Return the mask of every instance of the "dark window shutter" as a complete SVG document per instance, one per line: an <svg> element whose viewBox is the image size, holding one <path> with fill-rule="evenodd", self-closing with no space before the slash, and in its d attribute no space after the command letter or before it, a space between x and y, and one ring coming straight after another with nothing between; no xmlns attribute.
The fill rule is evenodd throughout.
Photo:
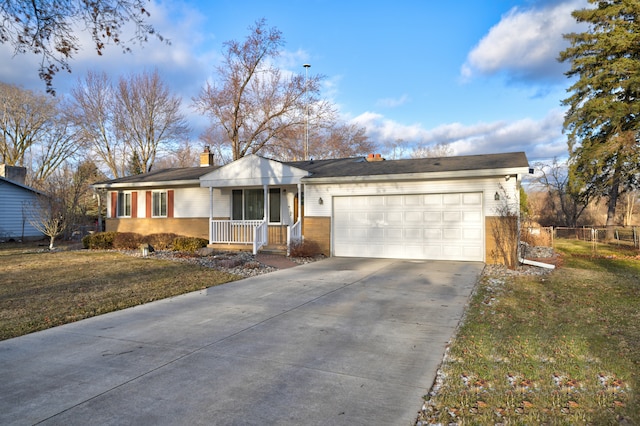
<svg viewBox="0 0 640 426"><path fill-rule="evenodd" d="M167 193L167 217L172 218L174 217L174 190L168 190Z"/></svg>

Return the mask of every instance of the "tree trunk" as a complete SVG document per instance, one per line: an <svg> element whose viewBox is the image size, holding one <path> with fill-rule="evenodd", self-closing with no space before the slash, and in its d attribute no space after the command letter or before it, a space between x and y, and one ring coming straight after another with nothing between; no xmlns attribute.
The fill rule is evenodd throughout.
<svg viewBox="0 0 640 426"><path fill-rule="evenodd" d="M606 227L606 240L609 241L613 240L615 236L615 215L619 192L619 178L615 177L609 195L607 212Z"/></svg>

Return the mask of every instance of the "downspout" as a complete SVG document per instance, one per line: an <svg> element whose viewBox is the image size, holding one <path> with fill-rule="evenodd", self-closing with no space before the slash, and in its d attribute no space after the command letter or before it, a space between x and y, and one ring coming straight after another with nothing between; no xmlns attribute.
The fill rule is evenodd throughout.
<svg viewBox="0 0 640 426"><path fill-rule="evenodd" d="M297 185L298 197L298 213L297 222L301 222L302 218L302 187L301 183L298 183Z"/></svg>
<svg viewBox="0 0 640 426"><path fill-rule="evenodd" d="M526 259L524 259L519 256L518 255L518 259L521 264L522 264L550 269L555 269L555 265L545 263Z"/></svg>
<svg viewBox="0 0 640 426"><path fill-rule="evenodd" d="M552 269L555 269L555 265L545 263L522 258L520 254L521 250L519 248L518 251L518 261L522 264L538 267L554 270Z"/></svg>
<svg viewBox="0 0 640 426"><path fill-rule="evenodd" d="M209 226L208 224L209 232L209 244L213 244L213 227L212 223L213 219L213 188L211 185L209 188L210 201L209 218Z"/></svg>

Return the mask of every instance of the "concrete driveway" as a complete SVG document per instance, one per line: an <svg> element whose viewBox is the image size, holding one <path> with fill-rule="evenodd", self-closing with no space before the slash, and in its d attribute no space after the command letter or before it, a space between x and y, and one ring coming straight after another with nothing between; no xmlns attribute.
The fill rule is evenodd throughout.
<svg viewBox="0 0 640 426"><path fill-rule="evenodd" d="M423 396L431 386L446 345L459 321L483 265L479 263L340 258L332 258L101 316L6 341L0 342L0 424L121 425L195 424L248 425L332 425L337 424L408 425L415 421Z"/></svg>

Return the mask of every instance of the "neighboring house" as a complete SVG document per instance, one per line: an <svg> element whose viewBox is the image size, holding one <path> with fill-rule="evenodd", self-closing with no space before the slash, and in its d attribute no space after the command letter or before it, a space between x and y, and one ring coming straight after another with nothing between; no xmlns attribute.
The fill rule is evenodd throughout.
<svg viewBox="0 0 640 426"><path fill-rule="evenodd" d="M0 167L0 242L12 240L39 239L45 236L33 226L29 221L29 210L35 205L38 196L43 195L36 190L25 185L26 168L22 167L9 166L2 164Z"/></svg>
<svg viewBox="0 0 640 426"><path fill-rule="evenodd" d="M379 155L354 158L284 162L251 155L223 166L167 170L95 184L96 189L108 191L106 230L138 232L142 233L169 232L206 238L212 246L231 248L252 247L254 252L266 245L287 245L298 239L315 243L325 255L342 256L479 261L489 262L493 248L492 227L506 203L517 216L519 208L519 186L522 176L529 173L529 165L524 152L499 154L384 161Z"/></svg>

